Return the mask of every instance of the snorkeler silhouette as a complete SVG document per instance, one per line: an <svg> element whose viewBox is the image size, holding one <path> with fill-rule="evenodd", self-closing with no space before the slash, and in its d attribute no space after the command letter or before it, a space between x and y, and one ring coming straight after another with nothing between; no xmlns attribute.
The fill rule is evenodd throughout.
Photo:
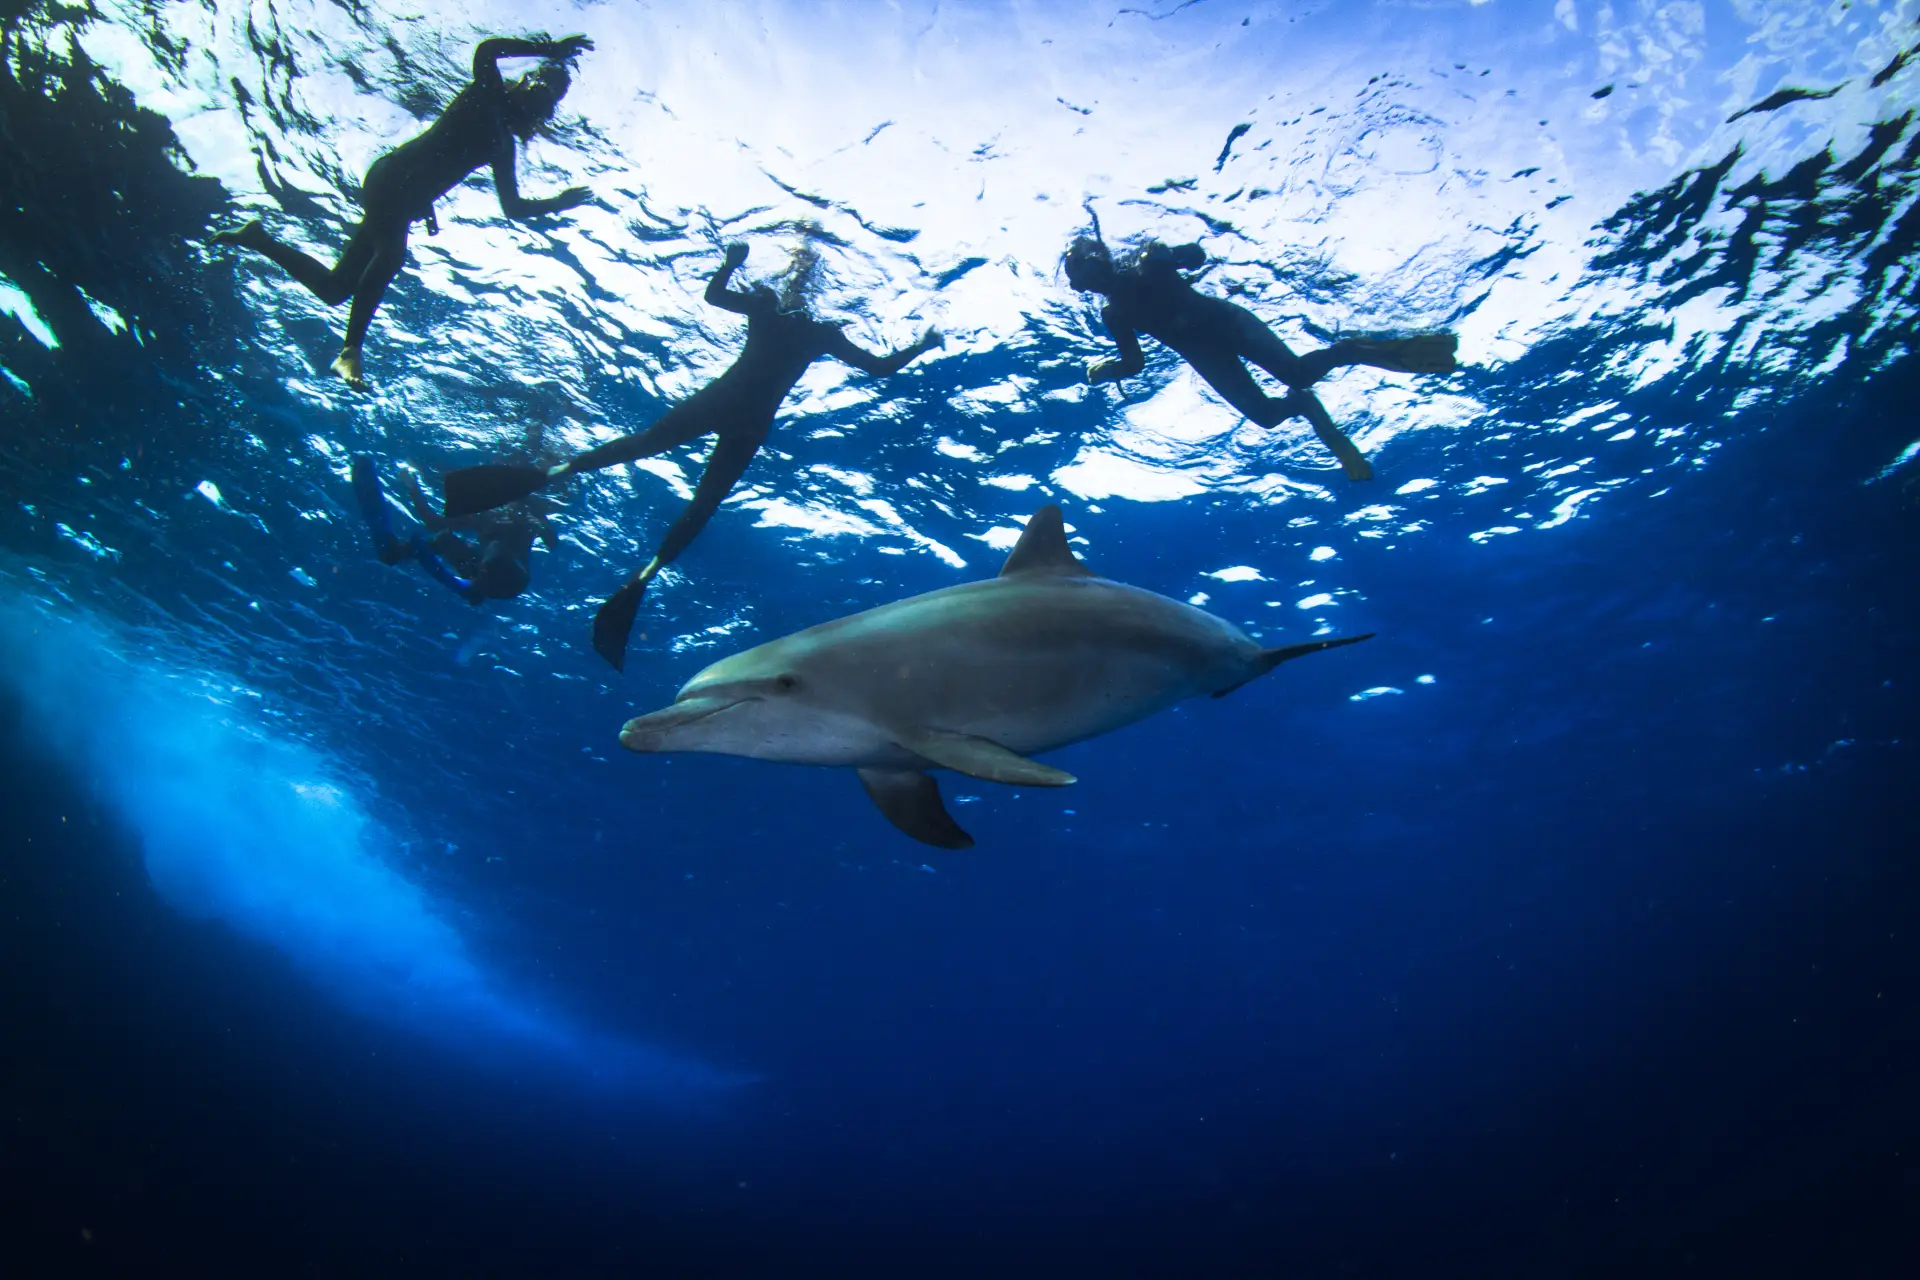
<svg viewBox="0 0 1920 1280"><path fill-rule="evenodd" d="M1402 373L1443 373L1453 371L1457 338L1448 332L1393 339L1344 339L1327 348L1298 357L1251 312L1233 303L1198 292L1180 272L1204 267L1207 255L1198 243L1172 247L1153 241L1117 265L1097 233L1076 238L1062 259L1068 282L1077 292L1097 292L1108 299L1101 316L1122 353L1118 359L1090 362L1086 378L1092 383L1115 381L1141 372L1145 362L1137 333L1146 333L1177 352L1229 404L1261 427L1273 427L1293 416L1303 416L1340 462L1349 480L1371 479L1371 466L1309 388L1337 367L1358 363ZM1289 395L1274 399L1262 390L1242 361L1250 361L1289 386Z"/></svg>
<svg viewBox="0 0 1920 1280"><path fill-rule="evenodd" d="M491 164L496 192L505 217L522 220L573 208L592 198L587 188L575 186L541 200L521 196L516 175L516 141L528 138L549 120L570 83L569 61L594 46L590 38L576 34L559 40L495 38L484 41L474 50L473 79L424 133L379 156L368 169L359 194L364 216L331 270L301 251L275 241L258 219L210 237L212 243L237 245L264 254L330 307L352 298L346 337L331 369L356 390L365 390L361 351L366 332L392 278L404 264L410 224L424 220L430 235L438 230L432 204L482 165ZM496 62L506 57L537 57L544 60L535 70L509 83L502 78Z"/></svg>
<svg viewBox="0 0 1920 1280"><path fill-rule="evenodd" d="M810 247L797 251L778 292L764 284L742 291L728 289L729 279L749 255L746 244L734 243L706 287L705 301L748 318L746 346L724 374L669 410L646 429L593 448L566 463L548 468L501 463L451 471L444 479L448 515L471 513L517 499L559 478L655 456L713 433L717 438L689 503L662 539L652 560L609 598L595 614L593 646L616 669L622 668L628 636L648 583L694 541L767 438L781 403L811 363L827 355L875 376L893 374L944 340L932 329L910 347L884 355L867 352L845 337L839 324L815 319L806 298L817 260Z"/></svg>
<svg viewBox="0 0 1920 1280"><path fill-rule="evenodd" d="M525 500L501 510L453 518L435 512L416 475L407 472L409 504L420 527L404 540L394 534L386 499L371 458L357 455L352 462L352 485L380 561L391 566L413 558L433 578L476 607L489 599L511 599L530 585L530 562L533 539L540 538L550 551L557 549L557 537L538 498ZM529 448L538 455L539 427L529 430ZM460 536L455 530L473 531L478 545Z"/></svg>

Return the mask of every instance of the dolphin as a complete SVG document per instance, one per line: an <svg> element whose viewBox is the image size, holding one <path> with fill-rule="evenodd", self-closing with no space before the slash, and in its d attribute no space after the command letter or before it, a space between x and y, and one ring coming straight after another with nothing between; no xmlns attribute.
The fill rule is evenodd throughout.
<svg viewBox="0 0 1920 1280"><path fill-rule="evenodd" d="M922 594L808 628L711 664L685 684L671 706L627 721L620 734L621 745L640 753L701 752L856 770L870 798L892 825L918 841L948 849L968 848L975 842L951 817L928 770L944 768L982 780L1022 786L1063 786L1076 778L1031 756L1118 729L1194 696L1226 694L1291 659L1371 638L1371 633L1269 648L1221 618L1159 594L1096 576L1070 550L1059 506L1047 505L1032 516L997 577Z"/></svg>

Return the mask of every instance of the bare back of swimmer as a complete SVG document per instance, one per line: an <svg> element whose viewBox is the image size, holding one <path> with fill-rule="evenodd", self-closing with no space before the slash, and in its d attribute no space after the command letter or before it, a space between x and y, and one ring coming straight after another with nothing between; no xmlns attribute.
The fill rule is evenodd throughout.
<svg viewBox="0 0 1920 1280"><path fill-rule="evenodd" d="M729 289L730 278L748 256L746 244L731 245L703 295L708 303L748 318L745 348L724 374L672 408L645 429L588 450L568 462L548 468L489 464L448 473L444 482L447 514L464 514L510 502L564 477L658 455L711 434L717 438L689 503L663 537L651 561L602 605L595 618L594 647L616 669L622 668L628 635L647 585L694 541L767 439L781 403L813 361L829 356L869 374L891 375L943 341L932 329L911 346L881 356L853 344L835 323L816 319L806 307L804 288L808 257L800 254L782 293L762 284L747 290Z"/></svg>
<svg viewBox="0 0 1920 1280"><path fill-rule="evenodd" d="M490 165L503 215L517 221L574 208L592 197L585 187L572 187L543 200L523 197L518 190L516 146L549 120L570 83L569 60L594 47L588 37L575 35L559 40L495 38L481 42L473 57L473 79L425 132L378 157L369 168L360 191L363 218L332 268L273 238L258 219L211 237L211 242L237 245L264 254L329 306L353 299L343 349L330 367L357 391L365 389L361 349L368 328L388 286L404 263L410 224L422 220L435 231L433 203L483 165ZM500 58L541 57L542 65L517 81L504 81L497 66Z"/></svg>
<svg viewBox="0 0 1920 1280"><path fill-rule="evenodd" d="M1090 236L1076 240L1063 259L1069 284L1078 291L1099 293L1107 298L1101 317L1120 350L1119 359L1093 362L1086 371L1089 382L1116 381L1141 372L1146 360L1137 335L1146 334L1175 351L1234 408L1262 427L1272 427L1292 416L1304 416L1353 481L1372 478L1372 467L1335 423L1310 388L1337 367L1358 363L1399 372L1452 372L1457 339L1450 333L1426 334L1400 339L1346 339L1303 356L1294 354L1256 315L1233 303L1198 292L1180 272L1204 267L1207 255L1198 243L1172 247L1152 241L1130 260L1116 265L1104 243ZM1291 388L1286 397L1269 397L1245 366L1250 361Z"/></svg>

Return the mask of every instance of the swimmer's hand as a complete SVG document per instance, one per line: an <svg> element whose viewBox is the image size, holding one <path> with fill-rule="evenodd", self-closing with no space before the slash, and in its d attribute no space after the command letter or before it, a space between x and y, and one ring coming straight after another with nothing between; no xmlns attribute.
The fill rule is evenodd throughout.
<svg viewBox="0 0 1920 1280"><path fill-rule="evenodd" d="M918 352L922 353L944 347L945 340L943 334L936 328L929 328L915 345Z"/></svg>
<svg viewBox="0 0 1920 1280"><path fill-rule="evenodd" d="M736 270L748 258L749 248L745 242L735 242L727 246L723 263L724 270Z"/></svg>
<svg viewBox="0 0 1920 1280"><path fill-rule="evenodd" d="M339 376L352 390L364 392L369 389L363 373L361 350L357 345L344 346L330 367L331 371Z"/></svg>
<svg viewBox="0 0 1920 1280"><path fill-rule="evenodd" d="M1097 360L1087 362L1086 379L1089 384L1098 384L1103 382L1118 381L1124 376L1119 360Z"/></svg>
<svg viewBox="0 0 1920 1280"><path fill-rule="evenodd" d="M585 35L575 34L550 43L550 53L546 56L562 59L570 59L595 48L594 42Z"/></svg>
<svg viewBox="0 0 1920 1280"><path fill-rule="evenodd" d="M240 226L213 233L207 237L207 244L228 245L252 248L257 246L268 239L264 226L259 219L253 219Z"/></svg>
<svg viewBox="0 0 1920 1280"><path fill-rule="evenodd" d="M593 198L590 189L583 186L574 186L565 189L557 195L537 203L543 205L542 212L551 213L563 212L589 202Z"/></svg>

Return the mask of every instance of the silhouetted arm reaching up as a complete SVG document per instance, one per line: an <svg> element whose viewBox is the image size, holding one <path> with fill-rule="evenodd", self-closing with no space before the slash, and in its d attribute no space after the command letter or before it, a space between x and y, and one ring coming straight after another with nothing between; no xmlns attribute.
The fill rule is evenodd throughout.
<svg viewBox="0 0 1920 1280"><path fill-rule="evenodd" d="M855 368L871 374L884 376L896 373L924 353L943 345L945 338L936 330L930 330L912 345L883 356L858 347L836 328L828 340L827 354Z"/></svg>
<svg viewBox="0 0 1920 1280"><path fill-rule="evenodd" d="M743 315L751 315L766 304L765 290L745 291L734 291L727 288L731 277L748 256L748 247L743 243L737 242L728 246L722 265L709 280L704 297L708 304Z"/></svg>
<svg viewBox="0 0 1920 1280"><path fill-rule="evenodd" d="M594 47L591 39L582 35L574 35L558 40L495 37L482 41L476 48L473 59L472 76L474 82L484 87L498 90L504 87L497 63L500 59L512 57L571 58Z"/></svg>

